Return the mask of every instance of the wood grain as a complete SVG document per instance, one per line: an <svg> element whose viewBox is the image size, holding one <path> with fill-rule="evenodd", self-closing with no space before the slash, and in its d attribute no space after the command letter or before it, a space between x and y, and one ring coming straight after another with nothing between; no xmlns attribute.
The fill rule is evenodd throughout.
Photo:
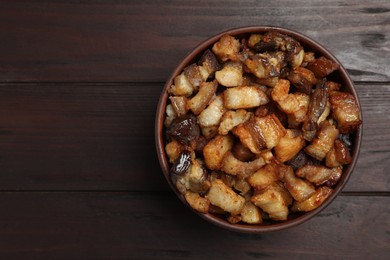
<svg viewBox="0 0 390 260"><path fill-rule="evenodd" d="M117 189L124 190L138 190L149 187L150 188L162 187L163 179L157 160L154 143L154 116L160 87L156 86L102 85L97 84L89 85L44 85L17 85L0 86L0 147L0 167L3 173L0 178L4 178L0 185L1 189L16 190L24 189L43 190Z"/></svg>
<svg viewBox="0 0 390 260"><path fill-rule="evenodd" d="M168 1L162 0L93 0L89 1L63 0L12 1L2 0L0 7L0 259L259 259L263 258L290 259L389 259L390 253L390 132L390 2L386 0L275 1L229 0ZM359 160L345 189L328 208L305 224L283 231L258 235L233 233L205 222L182 204L169 189L158 164L154 142L154 121L156 105L164 83L175 66L195 46L210 36L230 28L250 25L274 25L300 31L328 48L348 70L356 84L363 112L363 140Z"/></svg>
<svg viewBox="0 0 390 260"><path fill-rule="evenodd" d="M258 235L235 233L211 225L192 213L174 197L173 193L122 193L118 192L80 193L48 193L42 192L10 193L0 192L0 201L2 211L0 218L0 232L3 238L0 247L0 254L4 259L27 258L108 259L126 258L147 259L199 259L203 257L231 259L250 259L266 257L297 259L304 257L325 259L344 258L386 259L390 252L390 210L382 207L390 202L390 197L339 196L333 203L318 216L303 225L286 230Z"/></svg>
<svg viewBox="0 0 390 260"><path fill-rule="evenodd" d="M0 12L0 37L2 41L0 45L0 81L10 82L17 81L29 81L140 82L156 82L165 81L177 63L183 58L185 54L206 38L229 28L252 25L269 25L280 26L299 31L311 37L332 51L350 72L355 81L390 81L389 65L390 55L390 4L387 0L365 1L326 1L262 1L258 3L248 0L238 2L236 1L162 1L45 1L2 1Z"/></svg>
<svg viewBox="0 0 390 260"><path fill-rule="evenodd" d="M0 168L2 173L0 177L0 190L167 190L168 186L162 176L156 156L154 141L154 121L155 111L162 84L45 84L0 84ZM384 192L390 190L390 177L387 173L390 157L390 134L388 130L390 103L390 84L356 84L362 106L364 123L363 138L360 157L353 174L345 189L347 191L370 191Z"/></svg>
<svg viewBox="0 0 390 260"><path fill-rule="evenodd" d="M390 134L389 130L390 110L390 85L373 84L369 86L362 84L356 85L363 113L363 139L359 159L353 174L345 189L354 191L365 190L365 185L369 190L390 191L390 177L387 173L390 165Z"/></svg>

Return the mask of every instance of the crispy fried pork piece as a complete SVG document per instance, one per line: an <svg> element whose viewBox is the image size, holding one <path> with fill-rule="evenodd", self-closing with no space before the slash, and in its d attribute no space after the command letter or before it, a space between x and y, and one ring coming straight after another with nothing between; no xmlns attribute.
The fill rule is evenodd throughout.
<svg viewBox="0 0 390 260"><path fill-rule="evenodd" d="M208 49L203 53L203 54L200 59L198 63L198 64L200 67L202 75L205 81L209 78L213 78L216 71L221 69L221 66L218 61L215 55ZM202 72L203 70L203 74Z"/></svg>
<svg viewBox="0 0 390 260"><path fill-rule="evenodd" d="M290 65L294 68L299 67L302 63L304 56L304 52L303 48L298 41L291 37L277 32L270 32L258 37L253 37L252 41L251 41L250 45L253 45L253 49L260 53L265 52L269 52L274 50L278 50L282 51L286 53L286 59Z"/></svg>
<svg viewBox="0 0 390 260"><path fill-rule="evenodd" d="M316 138L312 141L312 143L305 148L305 152L311 156L318 160L323 160L328 152L330 151L333 146L334 142L338 137L339 133L339 130L327 120L322 123Z"/></svg>
<svg viewBox="0 0 390 260"><path fill-rule="evenodd" d="M337 161L341 163L342 164L350 164L352 159L348 148L346 144L342 141L340 139L336 139L334 143L335 154L336 156Z"/></svg>
<svg viewBox="0 0 390 260"><path fill-rule="evenodd" d="M226 35L222 36L220 40L213 45L212 50L214 54L218 57L220 61L224 62L228 60L237 61L238 59L238 55L240 48L240 42L232 36L226 34Z"/></svg>
<svg viewBox="0 0 390 260"><path fill-rule="evenodd" d="M330 93L329 100L331 104L332 116L336 119L338 128L339 128L340 132L344 134L353 132L360 126L361 122L360 114L360 110L356 101L352 94L344 92L334 91Z"/></svg>
<svg viewBox="0 0 390 260"><path fill-rule="evenodd" d="M282 137L286 135L286 130L277 117L273 114L262 117L255 117L257 122L257 124L261 130L262 134L263 134L267 149L270 149L276 146L279 142Z"/></svg>
<svg viewBox="0 0 390 260"><path fill-rule="evenodd" d="M305 68L301 67L297 67L297 68L289 72L288 77L287 77L290 81L296 88L299 91L309 95L311 94L312 87L317 83L317 80L313 72Z"/></svg>
<svg viewBox="0 0 390 260"><path fill-rule="evenodd" d="M184 196L186 200L191 207L197 211L201 213L207 213L209 210L210 203L208 199L200 196L199 194L194 192L188 191L187 190Z"/></svg>
<svg viewBox="0 0 390 260"><path fill-rule="evenodd" d="M201 74L201 72L198 66L194 63L184 68L184 74L190 83L194 88L196 91L199 87L201 82L205 81L204 80Z"/></svg>
<svg viewBox="0 0 390 260"><path fill-rule="evenodd" d="M166 116L164 122L164 126L168 128L172 123L173 121L177 116L172 104L168 104L166 107Z"/></svg>
<svg viewBox="0 0 390 260"><path fill-rule="evenodd" d="M198 159L193 158L191 161L191 166L189 170L188 177L188 189L194 192L201 193L205 193L210 187L210 183L208 179L208 175L204 166L203 162Z"/></svg>
<svg viewBox="0 0 390 260"><path fill-rule="evenodd" d="M292 115L295 121L299 123L300 123L304 122L307 118L308 111L309 107L310 100L310 96L306 94L297 92L293 94L298 101L299 107Z"/></svg>
<svg viewBox="0 0 390 260"><path fill-rule="evenodd" d="M169 160L170 163L174 163L180 155L184 149L184 146L179 142L175 140L170 141L165 147L165 150L168 156Z"/></svg>
<svg viewBox="0 0 390 260"><path fill-rule="evenodd" d="M180 117L175 118L170 125L166 131L167 134L169 138L176 140L183 144L188 145L191 141L196 139L199 137L200 133L199 126L197 122L197 120L195 116L191 114L187 114Z"/></svg>
<svg viewBox="0 0 390 260"><path fill-rule="evenodd" d="M245 64L249 70L253 74L260 79L272 77L276 77L280 75L282 68L286 66L285 59L285 52L280 52L268 53L260 53L253 56L245 60Z"/></svg>
<svg viewBox="0 0 390 260"><path fill-rule="evenodd" d="M271 52L278 50L278 44L275 39L274 39L269 35L271 34L266 35L256 34L251 34L248 41L248 46L250 47L258 53Z"/></svg>
<svg viewBox="0 0 390 260"><path fill-rule="evenodd" d="M331 108L330 108L331 106L329 101L328 101L323 112L317 121L317 125L319 125L328 118L329 114L330 114Z"/></svg>
<svg viewBox="0 0 390 260"><path fill-rule="evenodd" d="M211 182L211 186L206 196L210 202L212 204L234 215L240 214L245 204L245 198L237 194L220 179L216 179Z"/></svg>
<svg viewBox="0 0 390 260"><path fill-rule="evenodd" d="M220 170L222 166L222 162L225 155L228 151L230 151L233 145L233 138L229 135L224 136L218 135L208 142L204 148L203 153L205 162L207 167L211 170Z"/></svg>
<svg viewBox="0 0 390 260"><path fill-rule="evenodd" d="M312 52L305 52L303 58L302 64L301 65L302 67L306 67L308 64L309 63L315 60L315 54Z"/></svg>
<svg viewBox="0 0 390 260"><path fill-rule="evenodd" d="M285 136L281 138L279 142L274 148L275 155L276 159L280 162L285 162L293 158L305 145L305 141L303 137L302 136L301 131L293 129L286 129L287 132Z"/></svg>
<svg viewBox="0 0 390 260"><path fill-rule="evenodd" d="M341 167L333 168L328 168L324 166L320 165L304 165L304 166L300 168L296 171L296 175L299 177L304 178L317 186L321 185L328 181L332 175L335 175L334 171L335 172L340 172L341 175L342 168Z"/></svg>
<svg viewBox="0 0 390 260"><path fill-rule="evenodd" d="M261 208L264 212L268 213L269 217L274 220L286 220L289 212L288 205L292 204L292 198L288 191L281 185L275 182L267 187L266 189L262 190L256 190L254 195L252 196L251 201L256 206Z"/></svg>
<svg viewBox="0 0 390 260"><path fill-rule="evenodd" d="M327 153L326 158L326 166L329 167L337 167L342 165L351 163L351 156L348 148L344 142L339 139L336 139L334 143L334 147Z"/></svg>
<svg viewBox="0 0 390 260"><path fill-rule="evenodd" d="M239 87L229 88L224 91L224 106L228 109L239 109L250 108L258 106L265 104L269 102L269 98L260 88L253 86L241 86Z"/></svg>
<svg viewBox="0 0 390 260"><path fill-rule="evenodd" d="M233 134L237 136L243 144L247 146L253 153L257 154L261 153L262 150L266 148L270 149L276 146L281 138L286 134L286 130L275 115L271 114L260 118L255 116L246 121L246 122L239 125L232 130Z"/></svg>
<svg viewBox="0 0 390 260"><path fill-rule="evenodd" d="M218 133L218 126L211 126L209 127L202 127L201 130L202 135L208 140L209 140L215 137Z"/></svg>
<svg viewBox="0 0 390 260"><path fill-rule="evenodd" d="M286 57L288 62L294 69L299 67L302 64L304 56L305 53L303 48L298 41L288 36L286 48L287 50L287 57Z"/></svg>
<svg viewBox="0 0 390 260"><path fill-rule="evenodd" d="M176 115L180 117L181 116L185 115L188 111L187 106L186 104L188 99L186 97L182 96L171 96L169 98Z"/></svg>
<svg viewBox="0 0 390 260"><path fill-rule="evenodd" d="M222 95L218 95L216 98L211 101L207 108L206 108L201 112L197 118L199 124L202 128L207 127L215 126L218 128L219 125L222 117L226 110L223 104L223 99Z"/></svg>
<svg viewBox="0 0 390 260"><path fill-rule="evenodd" d="M310 96L306 94L299 92L295 92L297 93L292 94L296 99L298 102L299 109L296 109L293 114L289 114L287 115L288 121L288 127L294 129L301 129L302 124L307 118L307 113L309 105L310 100Z"/></svg>
<svg viewBox="0 0 390 260"><path fill-rule="evenodd" d="M335 63L329 59L326 58L322 56L318 58L308 63L309 64L305 67L310 70L314 73L317 78L323 78L327 76L340 67L339 64Z"/></svg>
<svg viewBox="0 0 390 260"><path fill-rule="evenodd" d="M262 218L261 213L259 208L254 205L251 201L247 201L244 206L241 212L241 221L250 224L261 224L262 222Z"/></svg>
<svg viewBox="0 0 390 260"><path fill-rule="evenodd" d="M172 166L170 170L170 173L174 175L186 175L189 168L190 168L191 164L191 158L192 156L190 151L185 150L181 152L181 153L175 161Z"/></svg>
<svg viewBox="0 0 390 260"><path fill-rule="evenodd" d="M272 99L278 103L280 107L285 113L289 114L293 114L299 107L299 103L295 96L293 94L289 94L290 88L290 81L281 78L273 89L271 95Z"/></svg>
<svg viewBox="0 0 390 260"><path fill-rule="evenodd" d="M221 120L218 131L220 135L225 135L236 126L246 121L251 117L252 113L247 111L243 109L240 109L235 111L231 110L224 113Z"/></svg>
<svg viewBox="0 0 390 260"><path fill-rule="evenodd" d="M309 96L303 93L289 94L290 85L289 81L284 79L280 79L277 84L273 89L271 95L272 99L277 102L282 111L283 111L287 114L294 116L295 121L299 122L303 122L306 118Z"/></svg>
<svg viewBox="0 0 390 260"><path fill-rule="evenodd" d="M277 46L276 42L271 41L271 42L258 41L252 48L258 53L271 52L272 52L277 50Z"/></svg>
<svg viewBox="0 0 390 260"><path fill-rule="evenodd" d="M311 211L319 207L333 192L334 191L330 188L325 186L320 186L322 187L317 188L315 192L310 198L306 200L301 202L295 201L292 206L291 208L293 212L301 211L306 212Z"/></svg>
<svg viewBox="0 0 390 260"><path fill-rule="evenodd" d="M186 175L182 176L176 175L171 175L172 184L173 183L174 183L177 189L180 193L184 195L188 190L187 188L188 184L188 177L187 179Z"/></svg>
<svg viewBox="0 0 390 260"><path fill-rule="evenodd" d="M230 150L229 152L226 152L222 162L222 165L221 170L226 173L232 175L236 175L243 179L247 178L249 176L266 164L264 160L261 156L257 158L252 161L247 162L243 162L234 157Z"/></svg>
<svg viewBox="0 0 390 260"><path fill-rule="evenodd" d="M330 168L338 167L342 165L340 162L338 162L336 158L335 147L333 146L330 151L326 154L325 161L325 165Z"/></svg>
<svg viewBox="0 0 390 260"><path fill-rule="evenodd" d="M326 83L329 90L329 92L336 91L337 91L341 88L341 84L333 81L327 80L327 82Z"/></svg>
<svg viewBox="0 0 390 260"><path fill-rule="evenodd" d="M293 167L281 165L283 166L280 166L280 176L282 179L286 188L294 199L297 201L303 201L309 198L313 195L315 191L315 187L309 182L300 178L295 175L293 169L291 168Z"/></svg>
<svg viewBox="0 0 390 260"><path fill-rule="evenodd" d="M246 180L241 178L238 175L237 177L236 175L235 180L233 187L236 191L239 191L242 195L246 194L251 191L251 186L249 184Z"/></svg>
<svg viewBox="0 0 390 260"><path fill-rule="evenodd" d="M258 170L257 171L247 178L247 182L254 188L258 190L260 190L264 189L270 185L278 180L279 180L279 167L276 163L272 163L266 165Z"/></svg>
<svg viewBox="0 0 390 260"><path fill-rule="evenodd" d="M238 86L242 83L243 77L243 70L241 62L236 62L228 61L224 63L223 69L215 72L215 77L219 84L220 84L226 87L234 87Z"/></svg>
<svg viewBox="0 0 390 260"><path fill-rule="evenodd" d="M233 147L232 150L233 155L239 160L245 162L247 162L252 160L255 158L255 154L251 152L251 150L246 146L240 142L236 142Z"/></svg>
<svg viewBox="0 0 390 260"><path fill-rule="evenodd" d="M267 150L263 150L260 154L261 157L265 160L266 164L270 164L270 163L275 161L275 157L274 157L272 152L271 149L265 149Z"/></svg>
<svg viewBox="0 0 390 260"><path fill-rule="evenodd" d="M251 34L248 39L247 45L251 48L255 48L254 47L258 42L260 42L263 37L263 35L259 34Z"/></svg>
<svg viewBox="0 0 390 260"><path fill-rule="evenodd" d="M326 80L325 78L317 84L316 88L311 96L308 111L307 118L304 123L302 129L304 138L309 141L312 141L315 137L318 126L317 123L320 117L325 110L328 100L328 88L326 84Z"/></svg>
<svg viewBox="0 0 390 260"><path fill-rule="evenodd" d="M209 82L202 82L200 85L199 92L198 90L197 94L188 101L187 102L187 108L193 112L196 115L200 114L209 103L210 101L213 97L217 89L218 85L217 81L213 80L215 81Z"/></svg>
<svg viewBox="0 0 390 260"><path fill-rule="evenodd" d="M336 171L332 171L332 173L328 180L323 184L329 187L332 187L337 184L337 183L341 177L342 175L342 166L338 167L337 168L341 169Z"/></svg>
<svg viewBox="0 0 390 260"><path fill-rule="evenodd" d="M186 191L190 189L190 177L191 167L193 160L195 157L194 153L190 151L186 150L184 150L180 155L172 166L170 170L170 176L172 180L172 181L176 186L178 190L178 191L184 195Z"/></svg>
<svg viewBox="0 0 390 260"><path fill-rule="evenodd" d="M188 79L184 74L184 72L179 75L175 77L174 82L175 83L168 88L168 93L175 96L184 96L188 97L192 95L192 93L196 90L194 86L192 85Z"/></svg>
<svg viewBox="0 0 390 260"><path fill-rule="evenodd" d="M246 39L244 38L242 39L241 40L241 48L240 46L241 51L239 52L237 56L239 61L243 64L245 63L245 60L255 55L255 53L248 45L248 43ZM246 68L243 68L245 72L246 72Z"/></svg>

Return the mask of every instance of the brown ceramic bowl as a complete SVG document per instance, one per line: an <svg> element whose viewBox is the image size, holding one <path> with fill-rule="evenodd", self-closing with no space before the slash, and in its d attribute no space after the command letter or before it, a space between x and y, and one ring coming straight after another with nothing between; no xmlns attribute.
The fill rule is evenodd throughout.
<svg viewBox="0 0 390 260"><path fill-rule="evenodd" d="M248 27L237 28L222 32L216 35L211 37L200 44L194 49L180 62L166 82L161 94L157 108L155 126L155 139L158 158L164 175L170 186L180 200L192 210L196 214L208 221L218 226L234 231L253 233L260 233L284 229L299 225L307 221L325 209L336 197L341 191L347 182L357 161L362 137L362 124L351 137L353 143L351 149L352 162L348 166L344 167L342 176L338 183L334 187L334 192L324 203L315 210L305 213L290 213L287 221L272 221L266 220L260 225L254 225L238 223L239 224L232 224L220 217L209 213L205 214L199 213L192 209L185 200L182 194L180 194L172 182L169 175L170 167L165 151L165 129L164 125L165 113L165 109L167 104L168 94L167 90L172 84L174 78L182 72L184 68L192 63L197 62L204 51L209 48L225 34L229 34L236 37L242 37L254 33L263 33L273 31L288 35L299 41L306 51L311 51L315 53L316 57L323 56L341 65L337 71L333 72L330 78L334 81L342 83L342 91L346 91L353 94L360 108L359 100L353 83L344 67L341 64L329 51L318 43L303 34L285 28L266 26L252 26Z"/></svg>

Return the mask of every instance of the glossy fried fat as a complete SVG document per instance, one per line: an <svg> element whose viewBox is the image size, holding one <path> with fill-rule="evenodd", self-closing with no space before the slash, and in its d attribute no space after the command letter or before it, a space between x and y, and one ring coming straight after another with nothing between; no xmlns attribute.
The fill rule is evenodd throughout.
<svg viewBox="0 0 390 260"><path fill-rule="evenodd" d="M344 91L341 83L334 80L333 76L339 68L338 64L327 58L306 50L295 38L276 32L238 36L224 35L201 55L200 59L187 66L176 76L168 90L169 96L164 124L166 128L166 154L171 165L170 176L173 183L189 205L198 212L214 214L226 219L230 224L243 223L261 225L264 218L276 221L286 221L292 212L306 212L318 208L333 193L333 189L342 176L344 167L352 161L350 150L353 144L350 136L361 124L360 111L357 101L353 95Z"/></svg>

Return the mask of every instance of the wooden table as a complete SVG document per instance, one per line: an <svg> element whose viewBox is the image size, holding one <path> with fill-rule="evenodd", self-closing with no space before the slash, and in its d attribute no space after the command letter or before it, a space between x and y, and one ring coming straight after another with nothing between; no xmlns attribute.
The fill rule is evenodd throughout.
<svg viewBox="0 0 390 260"><path fill-rule="evenodd" d="M0 1L0 250L0 259L63 258L89 258L201 259L251 259L272 257L298 259L304 258L342 258L389 259L390 247L390 2L386 0L364 1L281 1L109 1ZM229 28L247 25L273 25L298 30L326 46L347 68L356 84L363 111L364 133L359 162L343 193L321 214L303 225L283 231L256 235L233 233L207 223L191 212L176 198L163 177L156 156L154 141L154 119L157 102L164 83L174 67L191 49L208 37Z"/></svg>

